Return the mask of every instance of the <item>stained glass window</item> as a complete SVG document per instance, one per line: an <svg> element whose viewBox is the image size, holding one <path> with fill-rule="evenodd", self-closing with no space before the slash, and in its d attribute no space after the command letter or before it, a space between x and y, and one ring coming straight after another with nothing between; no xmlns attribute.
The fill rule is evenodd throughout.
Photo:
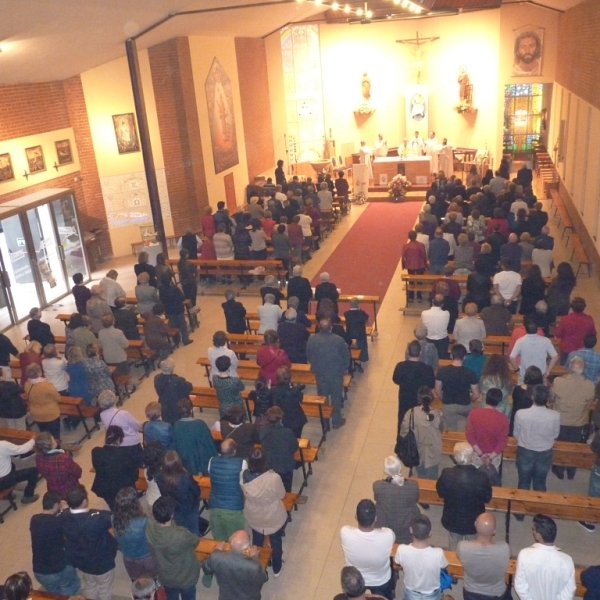
<svg viewBox="0 0 600 600"><path fill-rule="evenodd" d="M322 157L324 148L324 138L325 128L324 124L322 83L320 55L319 27L312 25L294 25L283 28L280 33L286 107L289 158L292 163L314 160Z"/></svg>
<svg viewBox="0 0 600 600"><path fill-rule="evenodd" d="M510 154L514 156L531 153L539 140L541 128L541 114L543 106L543 100L544 84L539 83L535 84L520 83L505 86L504 109L504 153Z"/></svg>

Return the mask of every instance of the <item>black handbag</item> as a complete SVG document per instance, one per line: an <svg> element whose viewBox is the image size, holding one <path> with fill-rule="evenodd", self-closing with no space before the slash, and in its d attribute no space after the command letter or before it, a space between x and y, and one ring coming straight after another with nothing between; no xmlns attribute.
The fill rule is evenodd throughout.
<svg viewBox="0 0 600 600"><path fill-rule="evenodd" d="M398 436L395 451L398 457L406 467L411 468L418 466L420 464L420 460L417 441L414 432L414 409L411 409L411 414L409 422L409 432L404 436Z"/></svg>

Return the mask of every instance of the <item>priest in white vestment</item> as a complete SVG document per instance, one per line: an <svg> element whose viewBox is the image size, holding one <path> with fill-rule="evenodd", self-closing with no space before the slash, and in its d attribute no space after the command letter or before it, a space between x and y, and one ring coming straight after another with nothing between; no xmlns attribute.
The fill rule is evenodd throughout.
<svg viewBox="0 0 600 600"><path fill-rule="evenodd" d="M411 148L410 146L407 138L404 138L401 145L398 148L398 155L403 158L408 156L411 155Z"/></svg>
<svg viewBox="0 0 600 600"><path fill-rule="evenodd" d="M374 157L383 157L387 156L388 150L388 146L387 139L386 141L381 133L379 133L374 145Z"/></svg>
<svg viewBox="0 0 600 600"><path fill-rule="evenodd" d="M415 131L415 135L411 139L409 143L411 150L411 154L414 156L420 156L423 154L424 142L423 138L420 135L418 131Z"/></svg>
<svg viewBox="0 0 600 600"><path fill-rule="evenodd" d="M448 177L453 174L454 170L453 163L453 151L452 146L449 145L446 138L443 138L442 145L439 153L438 160L438 167L439 171L443 171L447 178Z"/></svg>
<svg viewBox="0 0 600 600"><path fill-rule="evenodd" d="M370 181L373 180L373 173L372 162L373 150L371 147L367 146L365 141L361 141L361 146L359 151L360 159L360 164L364 164L368 166L369 178Z"/></svg>
<svg viewBox="0 0 600 600"><path fill-rule="evenodd" d="M425 155L430 157L431 161L431 173L438 173L438 157L441 146L438 141L436 135L434 131L431 131L428 138L429 139L425 140L424 153Z"/></svg>

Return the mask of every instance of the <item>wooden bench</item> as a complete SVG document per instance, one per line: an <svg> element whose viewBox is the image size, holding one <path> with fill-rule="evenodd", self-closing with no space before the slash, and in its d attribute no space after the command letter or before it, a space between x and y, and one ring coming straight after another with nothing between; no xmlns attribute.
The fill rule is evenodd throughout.
<svg viewBox="0 0 600 600"><path fill-rule="evenodd" d="M572 467L590 469L594 466L596 460L596 456L587 444L559 441L555 441L553 448L553 464L566 467ZM442 435L442 452L446 455L453 455L454 445L458 442L462 442L466 441L466 436L464 432L444 432ZM516 461L517 452L517 441L514 437L509 437L507 446L502 455L504 460Z"/></svg>
<svg viewBox="0 0 600 600"><path fill-rule="evenodd" d="M486 336L483 340L486 355L487 354L497 354L508 355L508 350L510 346L511 336ZM560 340L556 339L552 339L550 340L557 350L560 348ZM453 340L453 334L449 334L450 344L454 343Z"/></svg>
<svg viewBox="0 0 600 600"><path fill-rule="evenodd" d="M301 383L307 385L316 385L316 377L310 370L309 364L292 363L291 369L292 373L292 379L294 383ZM257 381L260 368L255 361L244 360L240 360L237 370L239 378L243 380ZM210 378L210 360L206 357L199 357L195 363L205 367L205 374L211 387L212 387L212 382ZM348 390L352 380L352 375L346 374L343 379L344 399L346 399Z"/></svg>
<svg viewBox="0 0 600 600"><path fill-rule="evenodd" d="M228 542L219 542L215 540L206 538L201 538L196 548L195 552L200 562L202 562L207 559L210 554L216 549L218 544L220 543L224 544L224 551L230 551L230 546ZM268 566L271 560L272 551L270 547L263 547L265 546L259 548L259 561L262 567L266 569Z"/></svg>
<svg viewBox="0 0 600 600"><path fill-rule="evenodd" d="M326 404L326 396L310 395L304 394L301 406L307 418L316 418L320 420L322 431L322 435L319 446L325 441L327 432L330 431L330 420L332 416L333 406ZM201 412L205 409L219 409L219 405L214 388L210 387L200 387L194 386L190 398L194 407L199 408ZM250 390L244 390L241 395L245 402L249 421L252 422L252 413L254 409L254 402L249 398Z"/></svg>
<svg viewBox="0 0 600 600"><path fill-rule="evenodd" d="M60 335L54 335L55 340L54 344L57 346L65 346L66 344L66 336ZM29 333L22 339L27 343L25 344L29 343L30 339Z"/></svg>
<svg viewBox="0 0 600 600"><path fill-rule="evenodd" d="M531 516L541 513L554 518L579 521L600 522L600 498L596 498L580 495L549 492L540 492L507 487L493 487L492 500L485 506L489 509L504 513L506 517L505 521L506 538L509 539L511 518L511 513ZM432 504L443 505L443 500L437 495L436 480L420 479L413 479L419 486L419 502Z"/></svg>
<svg viewBox="0 0 600 600"><path fill-rule="evenodd" d="M462 564L454 551L448 550L444 550L444 554L448 563L448 573L454 577L459 578L464 578L464 569ZM581 583L581 573L585 567L576 567L576 583L577 585L576 596L583 596L586 590ZM517 559L510 558L506 573L506 578L507 582L511 582L516 572ZM399 544L394 544L391 553L392 568L396 572L402 568L394 560Z"/></svg>
<svg viewBox="0 0 600 600"><path fill-rule="evenodd" d="M590 262L584 249L580 238L577 234L573 233L570 237L573 245L573 251L571 257L571 262L576 254L579 265L576 272L576 276L577 276L582 265L587 265L588 276L591 277Z"/></svg>
<svg viewBox="0 0 600 600"><path fill-rule="evenodd" d="M35 433L30 430L21 430L10 428L0 428L0 440L7 441L16 445L21 445L29 441L35 437Z"/></svg>
<svg viewBox="0 0 600 600"><path fill-rule="evenodd" d="M192 307L190 299L185 299L183 302L191 332L193 332L198 325L198 321L196 316L191 311ZM125 303L129 305L137 305L139 300L134 296L127 296L125 299ZM138 321L140 324L144 324L144 319L138 314Z"/></svg>
<svg viewBox="0 0 600 600"><path fill-rule="evenodd" d="M548 379L552 380L557 377L567 374L567 369L563 366L558 364L553 367ZM452 359L440 359L438 363L438 367L447 366L452 365ZM511 382L516 385L519 380L519 373L511 370ZM484 342L485 345L485 339Z"/></svg>

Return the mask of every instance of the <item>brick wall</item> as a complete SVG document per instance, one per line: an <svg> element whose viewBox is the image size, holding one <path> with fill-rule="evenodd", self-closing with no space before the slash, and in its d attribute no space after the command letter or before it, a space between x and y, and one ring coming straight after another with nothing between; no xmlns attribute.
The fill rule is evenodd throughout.
<svg viewBox="0 0 600 600"><path fill-rule="evenodd" d="M82 231L98 228L107 229L107 221L97 168L91 140L91 135L80 77L75 77L65 81L5 86L0 86L0 140L10 139L37 134L64 128L72 127L80 161L81 171L67 175L58 174L55 178L42 183L31 185L16 191L0 195L1 204L44 189L59 187L72 188L74 192ZM109 237L105 235L100 238L103 255L113 254Z"/></svg>
<svg viewBox="0 0 600 600"><path fill-rule="evenodd" d="M0 141L66 128L70 126L62 82L48 82L46 83L37 83L0 86Z"/></svg>
<svg viewBox="0 0 600 600"><path fill-rule="evenodd" d="M587 0L564 13L559 18L559 30L556 77L558 83L589 103L594 106L600 108L600 79L598 75L598 66L600 60L600 2L596 0Z"/></svg>
<svg viewBox="0 0 600 600"><path fill-rule="evenodd" d="M257 38L235 38L235 45L241 103L248 169L248 180L252 182L255 176L271 168L275 165L268 76L265 44L264 40Z"/></svg>
<svg viewBox="0 0 600 600"><path fill-rule="evenodd" d="M199 229L204 207L208 204L208 197L198 115L191 62L189 43L187 38L175 38L148 49L149 57L169 196L174 230L177 235L189 228Z"/></svg>

